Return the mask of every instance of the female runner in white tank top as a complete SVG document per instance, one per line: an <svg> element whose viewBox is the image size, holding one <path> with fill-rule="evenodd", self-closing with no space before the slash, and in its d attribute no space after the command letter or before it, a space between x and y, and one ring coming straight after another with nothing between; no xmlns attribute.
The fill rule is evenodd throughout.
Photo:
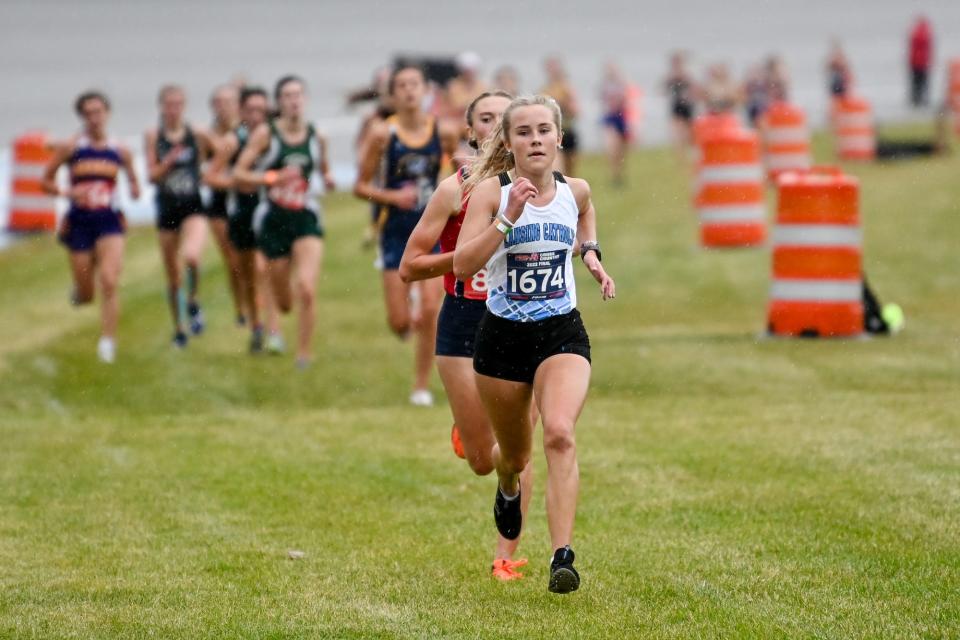
<svg viewBox="0 0 960 640"><path fill-rule="evenodd" d="M464 281L485 266L488 285L487 310L477 332L474 364L480 396L491 419L497 441L492 454L499 481L493 510L498 530L507 539L518 537L522 525L519 476L530 460L533 427L528 409L533 395L540 410L547 463L547 513L553 554L549 590L564 594L579 588L580 578L573 566L572 537L579 482L573 429L585 401L591 372L589 339L576 307L576 293L571 260L577 248L588 270L599 283L603 299L614 298L616 285L601 265L589 185L583 180L565 177L553 170L562 134L560 109L550 97L515 98L504 114L499 131L495 132L463 186L471 198L454 257L454 275Z"/></svg>
<svg viewBox="0 0 960 640"><path fill-rule="evenodd" d="M474 344L477 327L485 312L486 286L483 270L467 281L457 281L452 274L454 249L467 208L467 199L462 197L460 186L470 172L468 161L458 172L441 181L409 238L400 263L400 276L406 283L443 275L446 293L438 321L436 348L437 369L446 391L455 422L450 435L455 453L466 460L477 475L487 475L494 469L491 455L495 437L478 393L473 368ZM488 140L513 96L502 92L483 92L467 106L465 116L470 146L475 149ZM499 536L491 570L494 578L506 581L523 578L518 569L527 563L525 559L513 560L520 538L512 540ZM521 477L523 492L522 513L529 504L532 468L529 464ZM440 253L433 252L439 241Z"/></svg>

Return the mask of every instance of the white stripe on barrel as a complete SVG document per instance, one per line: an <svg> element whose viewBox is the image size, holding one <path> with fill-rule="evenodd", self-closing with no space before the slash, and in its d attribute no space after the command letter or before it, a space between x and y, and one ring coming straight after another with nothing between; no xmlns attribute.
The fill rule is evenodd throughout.
<svg viewBox="0 0 960 640"><path fill-rule="evenodd" d="M833 225L777 224L773 232L773 244L810 247L862 247L862 231L859 226Z"/></svg>
<svg viewBox="0 0 960 640"><path fill-rule="evenodd" d="M702 167L699 173L698 180L698 185L711 184L717 184L753 182L761 182L763 178L763 173L759 164L730 164L728 165L711 165Z"/></svg>
<svg viewBox="0 0 960 640"><path fill-rule="evenodd" d="M841 150L860 151L870 151L874 149L875 145L875 140L873 136L869 135L841 135L839 138L839 147Z"/></svg>
<svg viewBox="0 0 960 640"><path fill-rule="evenodd" d="M14 163L12 173L14 179L27 179L38 180L43 178L46 166L44 163L32 163L28 164L22 163Z"/></svg>
<svg viewBox="0 0 960 640"><path fill-rule="evenodd" d="M793 127L770 127L767 131L765 137L767 144L804 144L809 142L809 134L805 126L795 126Z"/></svg>
<svg viewBox="0 0 960 640"><path fill-rule="evenodd" d="M776 170L804 168L808 168L811 164L811 158L809 153L802 152L796 153L780 153L772 152L768 154L766 161L768 168Z"/></svg>
<svg viewBox="0 0 960 640"><path fill-rule="evenodd" d="M53 197L49 196L25 195L13 195L10 199L10 210L26 212L49 212L55 209L55 201Z"/></svg>
<svg viewBox="0 0 960 640"><path fill-rule="evenodd" d="M746 222L761 222L765 220L765 213L763 204L759 203L755 205L717 205L701 206L697 208L701 223L716 224L726 224Z"/></svg>
<svg viewBox="0 0 960 640"><path fill-rule="evenodd" d="M770 296L772 300L783 301L810 302L860 302L862 298L862 286L860 280L817 280L795 279L775 279L772 283Z"/></svg>
<svg viewBox="0 0 960 640"><path fill-rule="evenodd" d="M861 113L843 113L835 115L836 121L837 128L871 128L873 123L871 114L868 112Z"/></svg>

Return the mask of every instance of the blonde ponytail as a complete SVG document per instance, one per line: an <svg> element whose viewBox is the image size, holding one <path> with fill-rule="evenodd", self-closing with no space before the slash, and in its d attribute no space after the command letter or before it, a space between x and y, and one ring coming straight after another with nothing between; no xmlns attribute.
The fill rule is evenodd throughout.
<svg viewBox="0 0 960 640"><path fill-rule="evenodd" d="M481 145L479 156L470 167L468 176L461 188L464 196L470 193L475 186L484 180L514 168L514 160L512 155L505 147L506 137L503 127L504 121L500 120L495 127L489 138Z"/></svg>
<svg viewBox="0 0 960 640"><path fill-rule="evenodd" d="M552 97L541 95L523 96L513 99L488 139L481 145L480 154L471 166L468 177L461 186L461 193L463 197L467 196L475 186L484 180L515 168L515 161L513 155L505 148L509 137L510 119L513 110L520 107L537 105L546 106L552 111L558 134L562 131L562 116L559 106Z"/></svg>

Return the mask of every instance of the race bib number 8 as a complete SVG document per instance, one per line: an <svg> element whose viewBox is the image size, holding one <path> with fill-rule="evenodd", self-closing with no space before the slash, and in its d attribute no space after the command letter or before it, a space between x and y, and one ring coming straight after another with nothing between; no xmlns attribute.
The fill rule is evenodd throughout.
<svg viewBox="0 0 960 640"><path fill-rule="evenodd" d="M463 296L468 299L477 300L485 300L487 296L488 284L487 280L488 274L485 268L481 270L463 283Z"/></svg>
<svg viewBox="0 0 960 640"><path fill-rule="evenodd" d="M519 253L507 254L507 269L506 294L508 298L516 300L542 300L562 297L566 294L565 270L567 249L534 253Z"/></svg>
<svg viewBox="0 0 960 640"><path fill-rule="evenodd" d="M307 200L308 182L302 178L290 181L282 185L277 185L271 188L268 193L268 198L282 208L296 210L305 208Z"/></svg>

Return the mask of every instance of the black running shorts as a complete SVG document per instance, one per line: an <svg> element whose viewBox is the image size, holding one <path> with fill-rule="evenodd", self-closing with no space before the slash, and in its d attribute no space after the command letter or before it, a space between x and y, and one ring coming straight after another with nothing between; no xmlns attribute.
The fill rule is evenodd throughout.
<svg viewBox="0 0 960 640"><path fill-rule="evenodd" d="M486 303L482 300L474 300L447 294L444 299L439 315L438 321L435 352L437 356L444 356L473 358L475 351L475 345L477 330L480 322L486 312Z"/></svg>
<svg viewBox="0 0 960 640"><path fill-rule="evenodd" d="M481 321L477 332L474 359L474 370L480 374L501 379L532 384L537 369L541 363L551 356L566 353L580 355L589 362L591 358L589 338L579 313L575 308L567 314L533 322L517 322L501 318L487 311Z"/></svg>

